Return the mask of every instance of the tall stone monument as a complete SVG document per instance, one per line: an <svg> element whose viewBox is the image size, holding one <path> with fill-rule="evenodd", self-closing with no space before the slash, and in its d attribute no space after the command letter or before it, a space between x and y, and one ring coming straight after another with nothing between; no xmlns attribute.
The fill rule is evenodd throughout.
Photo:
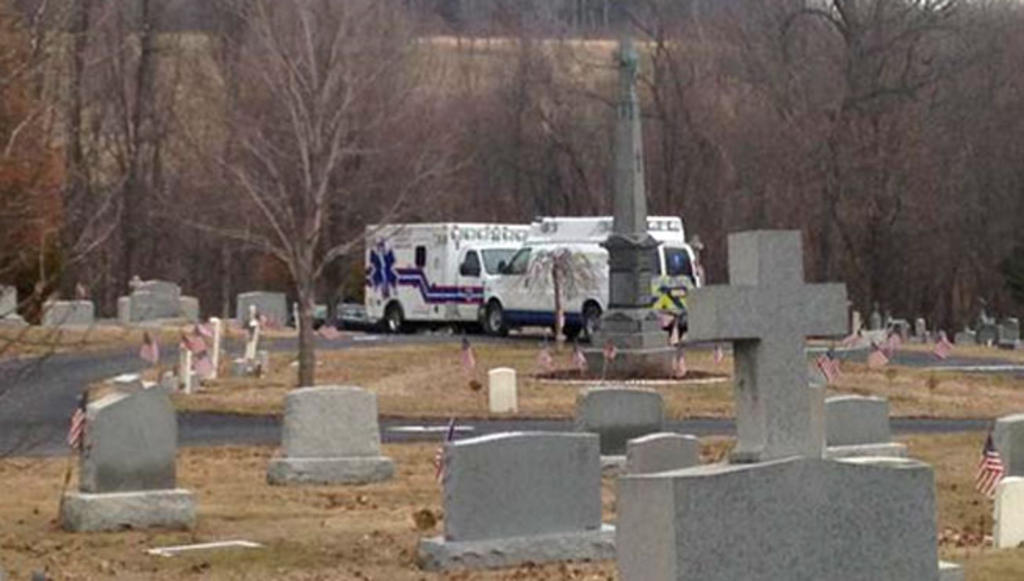
<svg viewBox="0 0 1024 581"><path fill-rule="evenodd" d="M641 128L636 88L638 57L629 38L621 42L617 56L620 75L620 90L617 108L617 123L615 143L614 216L612 232L604 244L609 254L609 309L602 319L591 348L586 353L590 369L604 370L609 377L630 377L640 375L668 375L672 373L675 350L667 345L666 336L654 311L649 308L652 302L650 294L651 279L658 272L656 248L660 244L648 234ZM610 343L615 345L615 356L605 363L605 346Z"/></svg>

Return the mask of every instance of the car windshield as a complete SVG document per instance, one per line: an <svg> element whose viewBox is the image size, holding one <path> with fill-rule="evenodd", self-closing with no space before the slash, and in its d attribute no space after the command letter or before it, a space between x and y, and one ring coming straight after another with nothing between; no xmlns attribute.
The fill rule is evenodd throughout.
<svg viewBox="0 0 1024 581"><path fill-rule="evenodd" d="M668 276L685 276L693 278L693 270L689 254L684 248L676 248L664 247L666 274Z"/></svg>
<svg viewBox="0 0 1024 581"><path fill-rule="evenodd" d="M481 251L483 259L484 267L485 272L489 274L499 273L498 265L502 262L508 264L515 251L514 249L500 248L502 249L485 249Z"/></svg>

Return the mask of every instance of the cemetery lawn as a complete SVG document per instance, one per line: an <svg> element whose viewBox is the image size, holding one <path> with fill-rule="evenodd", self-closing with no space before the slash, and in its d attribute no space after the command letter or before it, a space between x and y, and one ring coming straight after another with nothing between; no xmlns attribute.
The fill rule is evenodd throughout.
<svg viewBox="0 0 1024 581"><path fill-rule="evenodd" d="M475 343L477 370L472 377L481 389L471 390L469 377L461 367L458 342L438 344L389 346L318 351L317 383L357 385L378 393L380 414L387 417L446 419L453 415L463 418L509 417L571 418L574 411L576 393L585 385L554 382L536 379L538 344L528 343ZM852 393L888 397L892 416L911 417L992 418L1024 408L1024 381L1010 376L931 371L891 365L876 371L863 364L844 361L838 382L828 390L830 395ZM254 414L282 414L285 393L295 387L294 354L273 353L271 374L263 378L224 378L210 383L192 396L175 394L175 404L183 410ZM731 356L716 365L709 349L695 349L686 353L688 369L717 378L649 386L665 396L667 417L674 419L701 417L732 417L734 408L731 383L732 363ZM515 367L519 380L519 413L496 415L487 412L486 369L501 366ZM962 355L1024 358L1024 352L1007 352L977 347L977 354L965 348ZM553 354L556 369L572 369L570 361L571 346ZM229 372L227 361L222 363L222 377ZM907 349L931 349L927 346L908 346ZM156 379L156 371L150 371L150 378Z"/></svg>
<svg viewBox="0 0 1024 581"><path fill-rule="evenodd" d="M191 328L191 326L174 327L170 326L154 329L129 328L116 325L96 325L91 327L51 328L32 326L20 328L0 326L0 360L9 358L46 356L58 353L111 351L121 349L137 351L141 345L144 332L148 331L152 336L156 336L161 346L177 343L183 330ZM243 338L244 333L235 330L225 330L225 337Z"/></svg>
<svg viewBox="0 0 1024 581"><path fill-rule="evenodd" d="M434 443L384 445L384 452L397 462L396 478L389 482L360 486L271 487L265 484L265 468L275 449L267 447L182 448L178 459L179 484L196 492L198 508L198 527L191 532L129 531L114 533L66 533L56 528L54 517L65 464L65 458L25 458L0 460L0 482L4 482L4 502L0 503L0 561L14 579L26 578L33 569L45 569L51 579L86 579L102 578L137 579L371 579L387 581L435 579L488 580L511 579L617 580L614 562L567 564L442 575L420 571L415 564L416 544L421 537L440 534L443 522L429 522L442 517L440 491L434 479ZM936 472L941 558L964 564L971 581L1008 580L1024 578L1024 549L997 551L983 545L979 533L991 534L991 502L973 491L973 476L984 433L905 437L912 455L932 464ZM146 555L150 547L244 538L264 544L265 548L210 551L168 558ZM705 463L721 457L732 444L724 438L703 439ZM605 522L615 522L614 481L605 477L602 490Z"/></svg>

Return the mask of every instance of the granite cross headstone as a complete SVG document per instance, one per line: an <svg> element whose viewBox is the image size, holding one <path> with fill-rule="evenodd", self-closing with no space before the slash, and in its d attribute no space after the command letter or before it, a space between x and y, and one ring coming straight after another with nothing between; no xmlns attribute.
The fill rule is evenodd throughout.
<svg viewBox="0 0 1024 581"><path fill-rule="evenodd" d="M696 289L691 296L689 337L694 341L732 341L734 348L734 388L737 405L737 428L739 440L732 459L738 462L751 462L796 455L821 457L824 444L822 398L808 386L805 346L806 337L816 335L841 335L846 329L846 290L843 284L804 284L801 234L796 231L755 231L731 234L728 239L730 285L717 285Z"/></svg>

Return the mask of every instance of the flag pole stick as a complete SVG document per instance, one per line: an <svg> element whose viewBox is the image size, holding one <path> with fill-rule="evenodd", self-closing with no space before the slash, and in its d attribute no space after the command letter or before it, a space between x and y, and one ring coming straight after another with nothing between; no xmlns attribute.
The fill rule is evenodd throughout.
<svg viewBox="0 0 1024 581"><path fill-rule="evenodd" d="M66 492L69 485L71 476L73 471L74 460L82 448L84 439L84 433L76 446L72 448L66 459L64 475L59 495L57 515L57 522L60 523L64 505ZM87 389L79 396L87 402L89 397L89 390Z"/></svg>

